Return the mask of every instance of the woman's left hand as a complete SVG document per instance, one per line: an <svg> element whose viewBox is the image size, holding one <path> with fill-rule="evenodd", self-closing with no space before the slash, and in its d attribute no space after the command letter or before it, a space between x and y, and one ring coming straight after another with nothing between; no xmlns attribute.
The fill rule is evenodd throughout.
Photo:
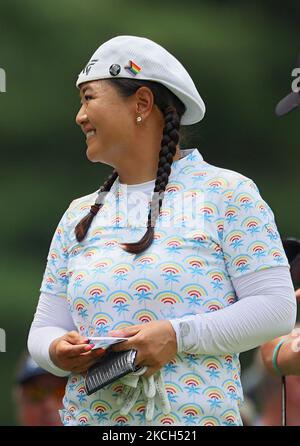
<svg viewBox="0 0 300 446"><path fill-rule="evenodd" d="M176 334L170 322L166 320L161 320L159 321L154 321L140 325L131 326L120 330L108 332L108 335L118 337L128 337L128 340L115 345L112 348L113 351L123 351L131 349L137 350L136 364L140 366L147 366L148 368L143 376L148 377L152 375L173 359L177 353L177 345Z"/></svg>

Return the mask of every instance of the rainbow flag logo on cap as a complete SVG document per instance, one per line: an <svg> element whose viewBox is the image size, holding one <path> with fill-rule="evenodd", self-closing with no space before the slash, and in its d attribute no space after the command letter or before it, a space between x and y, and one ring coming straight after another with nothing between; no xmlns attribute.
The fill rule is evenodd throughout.
<svg viewBox="0 0 300 446"><path fill-rule="evenodd" d="M141 67L140 67L135 63L131 60L129 61L129 65L124 67L128 72L134 76L135 76L141 71Z"/></svg>

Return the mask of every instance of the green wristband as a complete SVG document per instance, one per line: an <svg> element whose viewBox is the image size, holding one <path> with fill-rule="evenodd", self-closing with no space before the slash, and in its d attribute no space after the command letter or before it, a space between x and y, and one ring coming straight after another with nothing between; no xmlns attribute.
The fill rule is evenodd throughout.
<svg viewBox="0 0 300 446"><path fill-rule="evenodd" d="M274 369L279 376L283 376L283 374L279 367L277 363L277 359L279 351L281 347L285 341L285 339L282 339L276 346L274 349L272 358L272 362Z"/></svg>

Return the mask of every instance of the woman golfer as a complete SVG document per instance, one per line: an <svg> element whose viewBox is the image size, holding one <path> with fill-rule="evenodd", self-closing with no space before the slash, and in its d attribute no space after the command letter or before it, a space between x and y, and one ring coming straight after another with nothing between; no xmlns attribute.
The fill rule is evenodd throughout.
<svg viewBox="0 0 300 446"><path fill-rule="evenodd" d="M243 399L240 377L239 353L255 347L273 338L289 332L295 324L296 304L287 261L271 210L261 197L253 181L236 172L211 165L204 161L197 148L183 150L180 146L180 125L190 125L200 121L205 114L205 106L190 76L180 62L165 49L149 39L132 36L118 36L100 45L78 77L76 86L80 89L81 105L76 121L86 135L88 160L113 166L113 172L97 191L72 201L58 225L51 244L39 301L28 339L30 353L39 365L57 375L69 377L60 417L65 425L242 425L239 409ZM88 337L119 336L129 339L112 347L116 351L133 349L137 350L136 365L145 366L145 373L132 380L121 379L88 396L84 384L85 371L104 353L101 349L92 349Z"/></svg>

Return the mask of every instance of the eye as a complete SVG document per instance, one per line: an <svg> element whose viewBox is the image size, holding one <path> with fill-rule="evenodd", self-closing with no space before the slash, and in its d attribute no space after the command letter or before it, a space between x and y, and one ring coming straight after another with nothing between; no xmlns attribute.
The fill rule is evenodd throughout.
<svg viewBox="0 0 300 446"><path fill-rule="evenodd" d="M92 96L90 95L84 95L84 99L87 100L92 99Z"/></svg>

